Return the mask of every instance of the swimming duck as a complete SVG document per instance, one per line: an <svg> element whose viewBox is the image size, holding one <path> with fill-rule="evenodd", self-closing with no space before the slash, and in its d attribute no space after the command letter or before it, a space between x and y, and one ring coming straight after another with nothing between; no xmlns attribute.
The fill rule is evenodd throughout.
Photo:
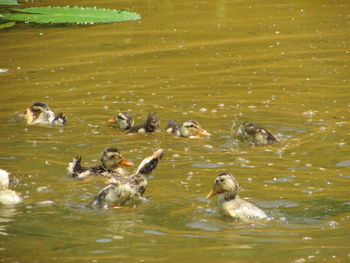
<svg viewBox="0 0 350 263"><path fill-rule="evenodd" d="M122 130L127 130L131 128L134 124L134 122L131 114L127 112L121 112L117 114L117 116L113 119L111 119L107 122L111 124L116 124L119 129Z"/></svg>
<svg viewBox="0 0 350 263"><path fill-rule="evenodd" d="M277 142L277 139L268 131L260 126L255 124L251 122L243 122L238 128L234 134L234 137L238 138L241 142L243 142L247 141L255 145L263 146L265 145L269 145L273 144Z"/></svg>
<svg viewBox="0 0 350 263"><path fill-rule="evenodd" d="M207 198L210 198L218 194L219 194L218 201L218 207L222 214L229 216L236 220L245 222L250 221L254 219L262 219L268 216L260 209L254 205L244 200L239 198L238 193L238 183L234 176L230 173L226 172L219 175L216 179L212 190L207 196Z"/></svg>
<svg viewBox="0 0 350 263"><path fill-rule="evenodd" d="M121 152L115 147L106 147L100 156L101 165L94 166L88 167L81 166L81 156L74 159L69 164L67 168L70 176L80 178L85 178L91 175L111 176L113 174L125 175L126 171L120 166L133 166L133 163L124 158Z"/></svg>
<svg viewBox="0 0 350 263"><path fill-rule="evenodd" d="M57 114L52 111L48 106L46 103L40 102L34 102L30 108L28 108L24 115L24 118L27 124L39 124L43 125L60 126L65 126L67 123L67 117L61 113Z"/></svg>
<svg viewBox="0 0 350 263"><path fill-rule="evenodd" d="M150 114L149 114L147 119L144 124L133 126L131 128L127 130L127 133L148 132L155 132L160 131L160 121L156 113L152 113Z"/></svg>
<svg viewBox="0 0 350 263"><path fill-rule="evenodd" d="M166 132L175 136L181 136L181 128L179 124L178 125L177 120L173 119L172 119L168 121L168 124L166 128Z"/></svg>
<svg viewBox="0 0 350 263"><path fill-rule="evenodd" d="M21 202L23 200L22 199L15 191L8 189L9 185L9 174L6 170L0 169L0 205L13 205Z"/></svg>
<svg viewBox="0 0 350 263"><path fill-rule="evenodd" d="M178 136L184 137L195 138L199 136L209 136L212 135L205 130L204 130L197 121L193 120L185 121L180 128L176 120L168 120L168 125L166 129L167 132L173 135Z"/></svg>
<svg viewBox="0 0 350 263"><path fill-rule="evenodd" d="M138 199L142 199L142 196L145 192L148 181L145 176L151 174L153 170L155 170L157 166L159 161L163 156L163 149L159 149L150 156L144 159L140 164L136 172L128 176L116 176L110 179L110 184L106 187L99 191L90 204L91 207L96 208L104 208L120 206L124 205L131 201Z"/></svg>

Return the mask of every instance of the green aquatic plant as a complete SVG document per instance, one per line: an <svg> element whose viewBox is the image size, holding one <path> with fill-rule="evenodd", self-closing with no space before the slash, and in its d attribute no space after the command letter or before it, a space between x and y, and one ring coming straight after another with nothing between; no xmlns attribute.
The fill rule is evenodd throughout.
<svg viewBox="0 0 350 263"><path fill-rule="evenodd" d="M4 23L0 23L0 29L12 27L14 24L15 26L15 22L6 22ZM1 74L1 70L0 68L0 72Z"/></svg>
<svg viewBox="0 0 350 263"><path fill-rule="evenodd" d="M0 0L0 5L19 5L18 1L16 0Z"/></svg>
<svg viewBox="0 0 350 263"><path fill-rule="evenodd" d="M7 13L4 12L0 13L0 18L11 21L18 21L38 23L70 23L85 24L100 23L119 22L124 21L137 20L142 17L138 14L133 12L117 10L113 9L105 9L93 7L74 7L67 6L63 7L36 7L20 9L12 9Z"/></svg>

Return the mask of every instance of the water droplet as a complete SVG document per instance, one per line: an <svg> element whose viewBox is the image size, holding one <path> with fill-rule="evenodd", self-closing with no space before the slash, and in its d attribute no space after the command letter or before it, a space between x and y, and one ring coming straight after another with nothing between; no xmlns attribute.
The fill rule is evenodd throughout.
<svg viewBox="0 0 350 263"><path fill-rule="evenodd" d="M96 242L101 243L108 243L112 241L111 239L107 238L103 238L96 240Z"/></svg>
<svg viewBox="0 0 350 263"><path fill-rule="evenodd" d="M310 237L302 237L303 242L304 241L308 241L313 239Z"/></svg>

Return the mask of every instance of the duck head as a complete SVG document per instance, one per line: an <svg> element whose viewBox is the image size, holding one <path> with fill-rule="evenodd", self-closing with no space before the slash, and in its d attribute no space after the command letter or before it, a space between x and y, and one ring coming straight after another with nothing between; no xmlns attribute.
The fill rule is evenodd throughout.
<svg viewBox="0 0 350 263"><path fill-rule="evenodd" d="M131 114L127 112L119 112L115 118L116 119L110 119L108 122L112 124L116 124L120 130L126 130L130 128L134 125L134 122Z"/></svg>
<svg viewBox="0 0 350 263"><path fill-rule="evenodd" d="M238 183L234 176L230 173L226 172L217 176L215 180L214 185L211 191L207 196L206 198L210 198L218 194L226 193L225 194L226 196L226 194L232 199L238 196L238 187L239 189Z"/></svg>
<svg viewBox="0 0 350 263"><path fill-rule="evenodd" d="M24 119L25 119L27 124L30 124L37 120L47 118L47 113L51 112L51 111L47 104L42 102L35 102L31 107L27 109L26 113L24 115Z"/></svg>
<svg viewBox="0 0 350 263"><path fill-rule="evenodd" d="M101 155L100 160L104 168L110 169L114 169L121 166L133 166L133 163L124 158L122 154L117 148L113 147L109 147L105 148Z"/></svg>
<svg viewBox="0 0 350 263"><path fill-rule="evenodd" d="M183 123L180 132L181 132L181 136L185 137L202 136L208 136L212 135L202 128L198 122L194 120L190 120Z"/></svg>

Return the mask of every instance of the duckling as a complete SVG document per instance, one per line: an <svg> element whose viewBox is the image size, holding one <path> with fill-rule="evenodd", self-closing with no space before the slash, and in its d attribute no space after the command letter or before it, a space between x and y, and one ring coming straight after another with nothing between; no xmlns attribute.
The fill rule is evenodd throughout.
<svg viewBox="0 0 350 263"><path fill-rule="evenodd" d="M91 175L111 176L112 173L116 173L120 175L125 175L126 171L120 166L133 166L133 163L124 158L121 152L117 148L113 147L106 147L100 156L101 165L94 166L88 167L81 166L81 157L77 157L70 162L67 168L69 175L73 177L80 178L85 178Z"/></svg>
<svg viewBox="0 0 350 263"><path fill-rule="evenodd" d="M167 125L166 131L171 134L177 136L193 138L197 138L199 136L210 136L211 134L202 128L198 122L198 121L193 120L185 121L180 128L176 120L169 120L168 123L168 127Z"/></svg>
<svg viewBox="0 0 350 263"><path fill-rule="evenodd" d="M196 138L201 135L208 136L212 135L211 134L202 128L198 122L194 120L186 121L181 125L181 128L175 119L173 119L168 121L168 124L166 128L166 132L168 133L179 137L183 137Z"/></svg>
<svg viewBox="0 0 350 263"><path fill-rule="evenodd" d="M160 131L160 121L156 113L153 113L149 114L147 119L144 124L134 126L127 130L127 133L147 132L156 132Z"/></svg>
<svg viewBox="0 0 350 263"><path fill-rule="evenodd" d="M134 124L134 122L131 114L127 112L121 112L117 114L117 116L113 119L111 119L107 122L111 124L116 124L119 129L122 130L127 130L131 128Z"/></svg>
<svg viewBox="0 0 350 263"><path fill-rule="evenodd" d="M96 208L106 208L116 206L121 206L126 204L130 201L143 198L142 196L145 192L148 181L145 176L151 174L153 170L155 170L157 166L159 161L163 156L163 149L159 149L150 156L144 159L140 164L136 172L128 176L116 176L110 179L110 184L106 187L99 191L90 204L91 207Z"/></svg>
<svg viewBox="0 0 350 263"><path fill-rule="evenodd" d="M234 134L234 137L236 137L242 142L248 141L254 145L264 146L273 144L278 142L276 138L268 131L260 126L255 124L251 122L244 122L244 123L240 125Z"/></svg>
<svg viewBox="0 0 350 263"><path fill-rule="evenodd" d="M62 113L57 114L52 111L48 106L46 103L40 102L34 102L31 107L27 109L26 113L23 116L27 124L37 124L55 126L65 126L67 123L67 117Z"/></svg>
<svg viewBox="0 0 350 263"><path fill-rule="evenodd" d="M15 191L11 190L8 189L9 185L9 174L6 170L0 169L0 205L12 205L20 203L22 200L22 199Z"/></svg>
<svg viewBox="0 0 350 263"><path fill-rule="evenodd" d="M180 137L181 135L181 129L178 123L177 124L177 120L173 119L168 121L168 124L166 128L166 132L175 136L176 136Z"/></svg>
<svg viewBox="0 0 350 263"><path fill-rule="evenodd" d="M250 221L254 219L263 219L268 216L260 209L254 205L244 200L239 198L238 193L238 183L234 176L230 173L226 172L219 175L216 179L212 190L207 196L207 198L210 198L218 194L219 194L218 201L218 207L222 214L229 216L236 220L245 222Z"/></svg>

